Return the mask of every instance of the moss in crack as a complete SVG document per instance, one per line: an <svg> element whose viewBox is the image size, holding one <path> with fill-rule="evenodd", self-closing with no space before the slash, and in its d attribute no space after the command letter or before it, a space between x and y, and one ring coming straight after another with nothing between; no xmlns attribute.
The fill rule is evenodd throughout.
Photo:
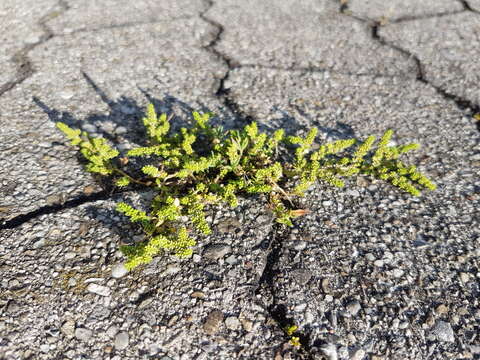
<svg viewBox="0 0 480 360"><path fill-rule="evenodd" d="M194 233L208 235L211 231L205 217L205 207L212 204L226 203L233 207L237 206L239 195L267 194L268 206L274 212L277 223L292 226L293 219L308 212L304 209L295 209L294 198L304 196L306 191L319 180L338 187L345 186L344 179L351 176L364 175L384 180L417 197L423 189L435 190L435 185L412 165L408 166L399 159L402 154L418 148L417 144L388 146L394 131L387 130L376 144L374 136L369 136L365 141L357 143L356 139L341 140L321 145L318 149L312 150L318 129L312 128L306 136L287 136L282 128L271 134L260 132L255 121L238 130L225 130L219 126L211 126L209 121L213 114L193 112L190 127L183 127L174 134L170 128L170 117L165 114L157 115L153 106L149 104L143 123L148 141L147 146L133 148L123 157L102 138L94 138L84 131L73 129L62 123L57 123L57 127L66 135L87 161L86 170L112 179L118 187L124 188L134 184L155 189L156 194L148 211L139 210L126 203L119 203L117 209L140 227L146 235L146 241L138 244L120 247L127 258L126 267L132 269L142 264L148 264L154 257L163 252L169 252L181 257L189 257L195 244ZM148 159L150 163L132 172L125 169L130 159L136 157Z"/></svg>

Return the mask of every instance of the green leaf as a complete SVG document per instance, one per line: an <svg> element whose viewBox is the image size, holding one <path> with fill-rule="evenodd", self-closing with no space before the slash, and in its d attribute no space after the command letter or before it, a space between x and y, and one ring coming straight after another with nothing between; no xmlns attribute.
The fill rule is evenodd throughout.
<svg viewBox="0 0 480 360"><path fill-rule="evenodd" d="M87 161L86 170L110 177L116 186L124 187L132 183L143 184L154 192L146 212L123 202L118 203L116 210L124 215L142 231L145 239L132 245L120 247L126 258L126 268L131 269L150 263L156 256L169 253L181 257L190 257L197 242L193 236L212 234L212 230L207 219L207 213L220 205L238 206L240 197L252 194L263 194L258 199L269 198L268 207L273 211L277 223L293 227L293 219L307 213L309 209L296 209L294 205L296 197L303 196L317 181L340 187L346 186L348 176L369 176L387 182L401 190L417 196L424 190L434 190L436 185L414 166L401 161L402 154L419 148L417 144L389 146L394 131L388 129L375 145L375 136L370 136L357 144L356 139L346 139L317 145L317 149L312 149L318 130L312 127L305 136L286 136L285 131L280 129L271 134L259 131L257 122L253 122L238 130L225 130L219 126L213 127L208 124L213 114L193 111L191 125L173 133L167 114L158 115L150 103L142 120L147 138L146 145L129 150L124 158L113 161L120 153L104 139L92 137L78 129L73 129L63 123L56 123L57 127L80 152ZM285 329L295 346L301 342L294 336L294 326ZM119 167L128 165L128 169L123 170Z"/></svg>

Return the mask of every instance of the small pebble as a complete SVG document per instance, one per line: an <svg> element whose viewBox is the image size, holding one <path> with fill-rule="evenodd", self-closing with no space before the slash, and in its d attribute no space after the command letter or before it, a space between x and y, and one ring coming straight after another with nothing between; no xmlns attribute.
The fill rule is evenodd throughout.
<svg viewBox="0 0 480 360"><path fill-rule="evenodd" d="M203 330L208 334L211 335L215 334L218 330L221 323L223 319L223 315L221 311L215 310L210 313L207 317L203 326Z"/></svg>
<svg viewBox="0 0 480 360"><path fill-rule="evenodd" d="M100 285L94 283L90 283L87 288L87 291L101 296L109 296L111 292L111 291L108 287Z"/></svg>
<svg viewBox="0 0 480 360"><path fill-rule="evenodd" d="M190 296L193 298L198 298L202 299L205 298L205 293L200 291L195 291L190 294Z"/></svg>
<svg viewBox="0 0 480 360"><path fill-rule="evenodd" d="M97 127L92 124L83 124L82 127L83 130L89 133L95 133L97 131Z"/></svg>
<svg viewBox="0 0 480 360"><path fill-rule="evenodd" d="M253 322L249 320L243 319L241 320L240 320L242 324L244 330L248 332L252 331L253 327Z"/></svg>
<svg viewBox="0 0 480 360"><path fill-rule="evenodd" d="M152 356L153 356L159 353L161 349L160 348L157 344L153 343L148 346L149 351L149 355Z"/></svg>
<svg viewBox="0 0 480 360"><path fill-rule="evenodd" d="M219 259L223 257L230 252L231 252L231 248L229 245L223 244L213 244L209 246L203 251L203 257L208 259L211 260L215 260Z"/></svg>
<svg viewBox="0 0 480 360"><path fill-rule="evenodd" d="M125 114L127 115L131 115L135 113L136 111L137 110L133 107L126 105L120 105L120 111Z"/></svg>
<svg viewBox="0 0 480 360"><path fill-rule="evenodd" d="M330 286L330 282L328 278L323 278L321 282L321 286L324 293L328 294L331 291Z"/></svg>
<svg viewBox="0 0 480 360"><path fill-rule="evenodd" d="M437 321L431 331L431 334L435 336L439 341L450 342L454 342L455 338L453 330L450 324L450 323L443 321Z"/></svg>
<svg viewBox="0 0 480 360"><path fill-rule="evenodd" d="M10 289L16 289L21 288L21 283L17 280L19 279L13 279L9 281L9 285Z"/></svg>
<svg viewBox="0 0 480 360"><path fill-rule="evenodd" d="M357 315L360 310L361 310L361 306L359 302L356 300L349 302L346 307L349 313L353 316Z"/></svg>
<svg viewBox="0 0 480 360"><path fill-rule="evenodd" d="M70 320L65 321L60 330L67 338L73 338L75 335L75 321L70 319Z"/></svg>
<svg viewBox="0 0 480 360"><path fill-rule="evenodd" d="M54 194L47 196L46 201L47 205L55 205L62 204L64 201L64 197L63 193L59 193L61 194Z"/></svg>
<svg viewBox="0 0 480 360"><path fill-rule="evenodd" d="M231 255L225 259L225 262L230 265L234 265L238 263L238 262L237 258L233 255Z"/></svg>
<svg viewBox="0 0 480 360"><path fill-rule="evenodd" d="M115 133L119 135L123 135L123 134L127 133L128 130L124 127L123 126L119 126L115 129Z"/></svg>
<svg viewBox="0 0 480 360"><path fill-rule="evenodd" d="M75 337L79 340L86 342L89 341L93 334L94 333L90 330L85 328L76 328L75 331Z"/></svg>
<svg viewBox="0 0 480 360"><path fill-rule="evenodd" d="M240 328L241 324L237 317L232 316L225 318L225 325L228 329L233 330L237 330Z"/></svg>
<svg viewBox="0 0 480 360"><path fill-rule="evenodd" d="M67 252L65 255L65 259L69 260L74 258L78 255L76 253L72 252Z"/></svg>
<svg viewBox="0 0 480 360"><path fill-rule="evenodd" d="M373 261L375 260L375 256L371 253L367 253L365 256L365 258L369 261Z"/></svg>
<svg viewBox="0 0 480 360"><path fill-rule="evenodd" d="M115 278L120 278L126 275L128 272L124 264L117 264L119 265L115 265L112 269L112 277Z"/></svg>
<svg viewBox="0 0 480 360"><path fill-rule="evenodd" d="M336 345L331 343L329 343L321 346L321 348L320 348L322 352L328 359L329 360L336 360L338 359L338 355Z"/></svg>
<svg viewBox="0 0 480 360"><path fill-rule="evenodd" d="M392 273L395 278L399 278L403 276L404 272L403 270L399 269L394 269Z"/></svg>
<svg viewBox="0 0 480 360"><path fill-rule="evenodd" d="M460 279L462 283L466 284L469 280L469 275L470 274L464 272L460 273Z"/></svg>
<svg viewBox="0 0 480 360"><path fill-rule="evenodd" d="M350 359L351 360L363 360L365 356L365 351L362 349L355 349L351 352Z"/></svg>
<svg viewBox="0 0 480 360"><path fill-rule="evenodd" d="M33 244L33 248L36 249L42 248L46 244L46 240L47 239L43 238L37 241Z"/></svg>
<svg viewBox="0 0 480 360"><path fill-rule="evenodd" d="M304 250L306 248L307 244L305 241L296 241L294 247L295 250L300 251Z"/></svg>
<svg viewBox="0 0 480 360"><path fill-rule="evenodd" d="M127 332L120 332L115 336L115 340L114 345L115 343L115 348L119 350L123 350L128 347L129 341L129 336Z"/></svg>
<svg viewBox="0 0 480 360"><path fill-rule="evenodd" d="M382 260L378 260L374 261L374 266L378 267L382 267L384 265L384 261Z"/></svg>
<svg viewBox="0 0 480 360"><path fill-rule="evenodd" d="M106 334L111 338L113 338L118 332L118 327L115 325L110 326L106 331Z"/></svg>
<svg viewBox="0 0 480 360"><path fill-rule="evenodd" d="M74 93L72 91L66 90L61 92L60 91L59 95L62 99L67 100L71 99L74 95Z"/></svg>
<svg viewBox="0 0 480 360"><path fill-rule="evenodd" d="M177 273L181 271L181 268L175 264L169 264L166 268L163 273L163 275L172 275Z"/></svg>
<svg viewBox="0 0 480 360"><path fill-rule="evenodd" d="M272 217L266 214L261 214L255 219L258 224L262 225L266 225L272 222Z"/></svg>
<svg viewBox="0 0 480 360"><path fill-rule="evenodd" d="M444 314L448 313L448 307L446 305L442 304L441 304L439 305L435 308L435 310L436 314L440 315L444 315Z"/></svg>

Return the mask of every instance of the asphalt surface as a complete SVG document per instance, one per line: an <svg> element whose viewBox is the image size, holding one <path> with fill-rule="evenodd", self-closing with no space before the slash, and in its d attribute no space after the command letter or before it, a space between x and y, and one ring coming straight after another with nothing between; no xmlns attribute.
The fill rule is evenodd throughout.
<svg viewBox="0 0 480 360"><path fill-rule="evenodd" d="M139 0L1 0L0 5L0 229L0 359L355 359L480 359L480 27L480 0L367 1ZM339 190L318 183L301 202L311 212L286 229L276 225L262 198L243 198L238 208L213 208L208 211L214 234L200 240L190 260L161 256L143 270L125 273L118 245L138 238L137 230L114 210L117 201L130 201L142 207L153 194L133 191L112 193L105 185L84 171L78 156L55 126L57 120L107 138L124 152L141 137L140 118L151 101L160 112L175 113L175 122L185 121L192 110L214 111L216 122L232 129L255 120L264 131L284 128L290 133L304 133L313 126L320 128L318 142L354 137L360 139L393 128L395 144L417 142L423 147L407 157L439 186L416 199L388 185L361 177ZM285 327L298 326L293 335L286 334ZM292 345L291 336L298 338L299 346Z"/></svg>

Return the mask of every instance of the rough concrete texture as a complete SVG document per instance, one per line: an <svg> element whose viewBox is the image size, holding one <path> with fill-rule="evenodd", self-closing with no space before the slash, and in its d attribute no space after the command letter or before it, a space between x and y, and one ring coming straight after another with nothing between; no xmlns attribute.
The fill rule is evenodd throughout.
<svg viewBox="0 0 480 360"><path fill-rule="evenodd" d="M207 7L206 2L199 0L169 0L165 1L145 0L132 1L128 0L110 0L106 1L100 0L89 0L80 2L67 0L69 10L65 15L54 20L49 23L54 33L61 34L83 31L93 31L103 28L128 27L136 24L155 23L169 21L181 18L195 17Z"/></svg>
<svg viewBox="0 0 480 360"><path fill-rule="evenodd" d="M303 203L313 213L297 221L298 226L286 238L283 233L277 249L278 259L271 271L275 275L270 284L275 288L264 293L268 306L285 311L285 317L302 326L298 329L313 353L321 354L328 343L340 354L352 355L358 351L371 356L383 355L386 359L395 358L421 359L428 356L451 357L462 352L463 346L453 340L430 347L435 319L453 320L455 339L468 339L478 331L478 286L470 275L464 275L465 284L460 279L462 274L477 273L479 262L478 246L480 222L476 213L480 203L478 196L480 163L478 154L480 149L478 132L473 121L463 116L453 102L447 102L427 85L411 80L348 76L328 73L318 74L258 69L242 69L230 73L231 89L249 88L248 93L239 91L234 93L240 107L254 118L270 118L266 126L283 127L293 124L319 127L326 139L349 137L365 138L369 133L380 134L390 127L399 135L394 140L398 143L405 139L413 140L422 144L422 149L412 157L427 173L435 176L439 189L418 199L391 192L384 184L368 182L361 187L353 183L348 191L336 191L322 187L312 190ZM442 304L448 308L448 314L437 314L434 309ZM389 338L405 345L389 346L383 339ZM458 311L466 314L461 321L458 317ZM270 291L276 296L268 302ZM446 249L456 249L454 254Z"/></svg>
<svg viewBox="0 0 480 360"><path fill-rule="evenodd" d="M0 359L201 359L410 360L477 359L480 355L480 247L480 120L478 56L479 1L393 2L279 1L36 1L2 1L0 8L2 39L0 46L0 210ZM263 130L285 128L289 134L304 134L313 126L320 128L317 143L351 137L360 139L394 129L393 144L417 142L423 147L406 158L436 182L438 189L415 198L381 182L361 177L349 181L347 188L333 189L323 184L315 185L296 205L311 212L295 220L292 229L276 224L262 197L242 198L239 208L220 206L207 209L214 233L199 239L190 261L162 255L141 270L125 273L118 245L142 240L138 229L113 210L120 199L143 207L154 194L130 189L120 192L82 170L83 163L53 123L59 120L106 138L123 152L142 140L141 120L147 102L153 102L158 111L173 113L174 129L190 119L192 109L216 111L215 121L230 129L255 119ZM285 331L291 324L299 328L290 336Z"/></svg>
<svg viewBox="0 0 480 360"><path fill-rule="evenodd" d="M2 176L0 183L0 192L1 196L0 207L0 223L30 212L44 206L57 206L65 203L67 199L83 194L100 191L99 186L94 183L91 176L84 171L78 162L76 154L72 153L62 137L58 136L58 132L40 109L32 109L28 112L29 116L21 121L17 121L18 114L25 110L20 107L17 113L2 112L0 136L0 169Z"/></svg>
<svg viewBox="0 0 480 360"><path fill-rule="evenodd" d="M266 262L266 254L261 244L270 232L272 225L271 217L256 200L243 201L235 211L225 209L214 212L211 223L215 235L203 240L197 250L200 255L191 261L171 257L152 263L141 272L131 273L119 279L112 278L112 268L123 260L117 249L119 242L135 237L135 231L113 210L115 203L110 200L94 202L53 214L42 216L17 228L2 232L0 254L3 261L0 303L4 310L2 317L2 356L9 358L25 358L32 353L36 359L51 359L61 355L71 359L80 356L94 359L107 358L114 355L134 359L146 355L159 357L168 355L172 358L228 358L232 355L260 358L278 348L285 342L282 331L271 321L268 312L251 299ZM130 346L118 350L116 334L127 332ZM131 195L116 196L113 200L142 204L142 197ZM16 264L19 260L24 266L20 272Z"/></svg>
<svg viewBox="0 0 480 360"><path fill-rule="evenodd" d="M464 7L460 1L450 0L431 0L427 1L405 0L393 0L388 1L376 0L350 0L347 2L348 10L359 17L385 23L389 22L414 18L432 16L456 12L464 10Z"/></svg>
<svg viewBox="0 0 480 360"><path fill-rule="evenodd" d="M0 73L0 94L10 88L15 81L29 75L30 69L28 62L25 57L29 50L50 37L49 29L45 27L45 22L61 13L61 8L55 0L41 2L28 0L24 1L6 0L1 2L0 7L0 26L2 49L0 53L0 67L2 70Z"/></svg>
<svg viewBox="0 0 480 360"><path fill-rule="evenodd" d="M206 12L205 17L219 23L224 30L216 48L229 59L233 65L258 65L285 68L301 68L330 69L338 72L372 74L413 76L415 63L402 54L377 42L372 42L369 28L364 23L345 16L339 13L337 3L328 0L318 1L310 0L301 2L301 6L295 1L282 1L280 6L277 1L241 1L228 0L216 3Z"/></svg>
<svg viewBox="0 0 480 360"><path fill-rule="evenodd" d="M62 159L75 159L75 152L65 147L66 143L63 137L54 126L54 121L63 121L72 126L80 127L94 133L99 133L116 143L132 142L142 134L139 120L146 104L153 97L160 111L168 111L181 100L196 108L205 106L214 111L221 104L212 96L226 70L225 65L204 49L212 35L212 26L198 19L182 19L176 21L80 33L55 38L31 50L29 54L32 64L38 71L17 87L0 98L2 112L0 137L2 137L1 168L6 177L2 181L5 197L2 201L4 207L8 207L10 215L3 214L3 219L33 210L39 206L47 204L50 197L61 196L63 192L77 195L91 183L91 176L84 173L76 161L58 162ZM152 89L161 89L158 97L153 96ZM176 106L185 111L186 106ZM25 145L31 150L25 152ZM19 114L29 114L19 118Z"/></svg>
<svg viewBox="0 0 480 360"><path fill-rule="evenodd" d="M465 2L471 9L475 11L479 11L480 13L480 0L469 0Z"/></svg>
<svg viewBox="0 0 480 360"><path fill-rule="evenodd" d="M480 14L472 12L464 12L459 14L422 20L412 21L406 26L395 24L380 29L379 36L391 43L405 50L409 53L418 58L422 66L423 75L426 80L449 93L465 99L475 104L480 104L480 89L478 85L480 81L480 65L477 60L480 46ZM441 34L437 29L442 29Z"/></svg>

